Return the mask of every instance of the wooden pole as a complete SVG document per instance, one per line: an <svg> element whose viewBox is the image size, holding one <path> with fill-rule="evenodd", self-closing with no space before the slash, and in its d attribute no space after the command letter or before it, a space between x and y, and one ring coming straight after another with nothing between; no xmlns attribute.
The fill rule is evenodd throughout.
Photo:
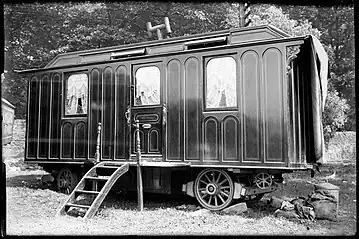
<svg viewBox="0 0 359 239"><path fill-rule="evenodd" d="M97 163L101 162L100 161L100 148L101 132L101 124L102 123L98 122L97 135L97 142L96 147L95 158Z"/></svg>
<svg viewBox="0 0 359 239"><path fill-rule="evenodd" d="M137 183L138 201L138 210L143 211L143 187L142 182L141 165L140 167L141 159L141 146L139 130L139 120L136 120L136 144L137 168Z"/></svg>

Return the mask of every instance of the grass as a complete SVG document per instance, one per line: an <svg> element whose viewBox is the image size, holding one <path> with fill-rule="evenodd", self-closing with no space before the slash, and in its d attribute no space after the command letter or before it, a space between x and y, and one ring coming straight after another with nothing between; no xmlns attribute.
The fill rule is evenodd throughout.
<svg viewBox="0 0 359 239"><path fill-rule="evenodd" d="M137 211L137 194L122 195L112 192L108 195L97 214L92 219L84 220L80 218L68 216L55 217L56 211L68 196L49 190L46 185L42 184L40 179L42 175L39 170L23 170L28 173L7 178L7 233L11 235L354 235L356 231L356 187L356 170L355 165L344 165L340 166L328 165L322 168L322 174L310 179L310 172L298 172L284 175L286 183L283 188L264 197L260 203L252 205L248 204L248 211L240 215L228 215L221 213L211 212L196 216L192 213L198 209L198 204L194 198L185 196L144 194L144 212ZM340 187L339 213L338 220L334 222L325 220L292 220L274 217L272 208L268 207L266 200L271 196L285 196L293 198L299 196L306 196L313 190L313 186L306 181L316 182L321 181L323 177L332 173L335 168L339 180L328 181Z"/></svg>
<svg viewBox="0 0 359 239"><path fill-rule="evenodd" d="M310 178L310 172L300 171L284 175L285 183L283 187L277 191L267 195L257 204L248 204L248 211L239 215L229 215L219 212L205 212L197 215L193 213L200 208L196 200L188 196L144 194L144 210L141 212L137 210L137 194L124 195L111 192L106 198L95 217L86 221L79 217L65 216L55 217L56 211L66 199L67 195L50 190L47 185L42 184L41 178L46 172L42 171L40 167L26 165L23 161L23 147L21 141L16 140L9 147L5 147L6 179L6 234L11 235L332 235L356 235L356 165L354 160L350 163L340 163L323 165L321 174L316 174L314 178ZM335 170L337 178L328 182L340 187L339 202L339 212L337 221L318 220L313 221L278 218L273 216L274 209L268 206L266 202L271 196L284 196L292 198L300 196L306 197L315 187L311 184L323 181L325 176L332 174Z"/></svg>

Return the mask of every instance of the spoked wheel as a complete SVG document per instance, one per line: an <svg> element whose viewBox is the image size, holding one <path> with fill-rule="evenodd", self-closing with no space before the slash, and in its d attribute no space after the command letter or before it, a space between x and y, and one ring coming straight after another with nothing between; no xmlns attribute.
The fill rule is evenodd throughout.
<svg viewBox="0 0 359 239"><path fill-rule="evenodd" d="M56 180L57 191L62 192L60 193L70 194L72 191L76 186L78 182L78 179L76 173L65 167L66 168L62 168L58 174Z"/></svg>
<svg viewBox="0 0 359 239"><path fill-rule="evenodd" d="M255 182L258 188L263 189L265 189L271 186L273 182L272 177L270 174L264 173L260 173L255 176Z"/></svg>
<svg viewBox="0 0 359 239"><path fill-rule="evenodd" d="M204 208L215 211L217 210L221 210L225 208L232 203L233 199L234 191L234 186L233 181L226 171L218 169L205 169L196 177L194 188L195 196L198 201Z"/></svg>

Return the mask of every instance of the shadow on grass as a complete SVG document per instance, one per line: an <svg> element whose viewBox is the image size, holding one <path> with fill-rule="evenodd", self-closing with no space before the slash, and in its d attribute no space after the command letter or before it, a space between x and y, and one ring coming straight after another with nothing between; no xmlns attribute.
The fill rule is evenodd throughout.
<svg viewBox="0 0 359 239"><path fill-rule="evenodd" d="M46 184L44 184L41 180L41 176L42 178L43 174L32 174L28 175L20 175L7 178L6 179L6 187L20 187L34 189L52 189Z"/></svg>

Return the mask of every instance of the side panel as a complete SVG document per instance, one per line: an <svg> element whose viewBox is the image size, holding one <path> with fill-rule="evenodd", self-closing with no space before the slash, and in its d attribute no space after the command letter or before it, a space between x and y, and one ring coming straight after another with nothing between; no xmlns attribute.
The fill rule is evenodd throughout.
<svg viewBox="0 0 359 239"><path fill-rule="evenodd" d="M115 122L116 123L115 130L116 128L115 137L115 159L124 159L129 157L128 128L127 121L125 117L126 108L128 107L129 88L128 85L129 79L129 75L128 68L124 65L119 65L116 70L116 77L115 84L116 92L115 109L116 113Z"/></svg>
<svg viewBox="0 0 359 239"><path fill-rule="evenodd" d="M200 87L199 70L200 72L199 63L199 59L192 57L186 59L184 73L185 71L185 108L184 112L185 116L185 139L184 137L186 147L185 148L185 158L188 160L200 160L200 121L199 117L200 109L200 91L203 91Z"/></svg>
<svg viewBox="0 0 359 239"><path fill-rule="evenodd" d="M62 98L61 97L62 88L61 79L61 75L58 73L56 73L52 75L51 86L51 108L50 115L51 113L50 134L50 158L59 158L60 156L60 132L61 126L60 122L61 118L61 102Z"/></svg>
<svg viewBox="0 0 359 239"><path fill-rule="evenodd" d="M87 126L85 122L83 121L79 121L75 126L75 158L87 158Z"/></svg>
<svg viewBox="0 0 359 239"><path fill-rule="evenodd" d="M74 148L73 141L73 130L74 132L73 124L72 124L69 122L64 122L62 125L62 138L62 142L61 146L62 146L61 154L61 158L68 159L72 159L73 157Z"/></svg>
<svg viewBox="0 0 359 239"><path fill-rule="evenodd" d="M50 113L49 115L50 109L50 102L51 86L48 75L43 75L41 79L41 83L40 86L41 90L39 106L40 107L39 118L39 139L38 144L39 142L38 157L41 158L47 158L48 156L49 138L49 133Z"/></svg>
<svg viewBox="0 0 359 239"><path fill-rule="evenodd" d="M102 155L103 159L109 159L113 158L114 136L114 110L115 90L114 83L115 79L115 75L113 70L111 67L107 67L104 69L103 76L103 109L102 132Z"/></svg>
<svg viewBox="0 0 359 239"><path fill-rule="evenodd" d="M223 136L223 161L237 161L241 159L239 152L240 148L240 142L239 138L240 132L240 126L238 118L233 116L227 116L227 117L223 119L223 132L222 130Z"/></svg>
<svg viewBox="0 0 359 239"><path fill-rule="evenodd" d="M38 130L39 98L40 84L36 76L32 76L30 80L29 85L29 96L28 103L29 101L28 120L28 130L27 151L27 157L30 158L36 158L37 156L38 134Z"/></svg>
<svg viewBox="0 0 359 239"><path fill-rule="evenodd" d="M252 50L248 50L243 53L241 57L242 81L242 88L243 108L244 130L243 136L244 142L244 155L243 162L259 162L261 161L260 154L261 156L260 147L260 90L259 92L261 81L260 83L259 64L259 57L257 52Z"/></svg>
<svg viewBox="0 0 359 239"><path fill-rule="evenodd" d="M168 160L179 160L183 159L183 80L181 74L183 68L180 61L176 59L168 61L167 68L167 104L168 108L167 119L167 133L168 151L167 156Z"/></svg>
<svg viewBox="0 0 359 239"><path fill-rule="evenodd" d="M89 115L89 126L88 124L89 130L89 158L93 158L95 157L97 138L97 133L98 123L101 122L102 106L101 102L102 94L102 79L100 71L98 68L93 68L90 72L89 82L90 94L90 100Z"/></svg>
<svg viewBox="0 0 359 239"><path fill-rule="evenodd" d="M283 94L282 59L282 54L280 50L276 48L268 48L263 54L263 72L264 77L263 81L264 93L263 97L264 101L263 109L264 108L265 135L266 161L273 161L277 162L284 161L283 148L284 143L283 130Z"/></svg>
<svg viewBox="0 0 359 239"><path fill-rule="evenodd" d="M203 129L204 137L203 136L204 144L204 149L203 147L204 153L204 160L215 161L219 161L220 159L220 153L219 151L221 146L220 141L220 124L218 120L214 117L210 116L205 119L203 125L204 125Z"/></svg>

